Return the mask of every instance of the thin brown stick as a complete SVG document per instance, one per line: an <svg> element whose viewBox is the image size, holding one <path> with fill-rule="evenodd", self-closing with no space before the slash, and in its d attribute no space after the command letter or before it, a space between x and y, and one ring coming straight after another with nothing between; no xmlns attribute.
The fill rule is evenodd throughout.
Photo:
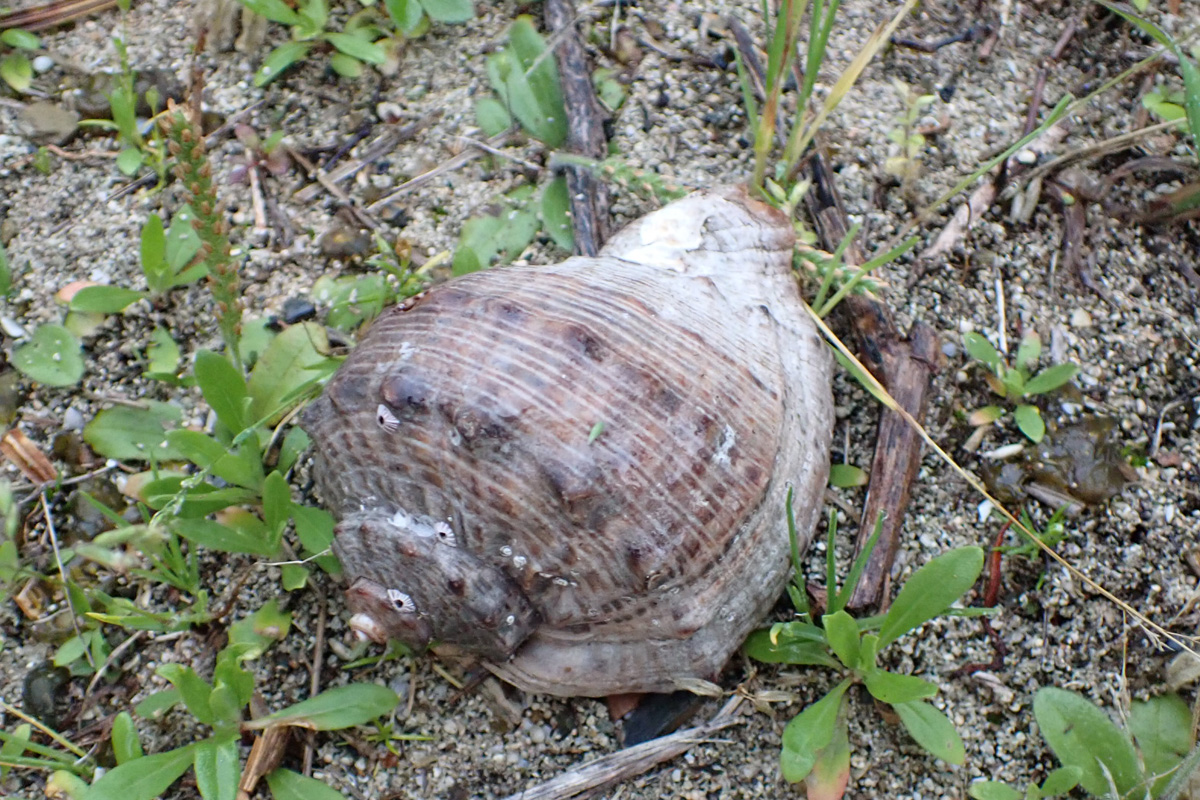
<svg viewBox="0 0 1200 800"><path fill-rule="evenodd" d="M563 89L568 127L566 151L592 159L604 159L608 143L602 126L607 115L597 98L592 84L585 51L575 28L576 16L570 0L545 0L545 17L547 27L559 42L554 51ZM589 169L571 166L565 169L574 228L575 254L595 256L608 235L608 201L606 188Z"/></svg>
<svg viewBox="0 0 1200 800"><path fill-rule="evenodd" d="M37 7L15 11L0 15L0 29L20 28L29 31L35 31L66 23L86 15L115 7L118 0L57 0Z"/></svg>
<svg viewBox="0 0 1200 800"><path fill-rule="evenodd" d="M316 697L320 691L320 685L321 665L324 660L326 619L327 615L327 601L325 593L319 586L313 586L317 597L319 610L312 657L310 665L310 684L309 697ZM309 731L305 742L303 756L303 775L311 777L313 757L315 750L315 731Z"/></svg>

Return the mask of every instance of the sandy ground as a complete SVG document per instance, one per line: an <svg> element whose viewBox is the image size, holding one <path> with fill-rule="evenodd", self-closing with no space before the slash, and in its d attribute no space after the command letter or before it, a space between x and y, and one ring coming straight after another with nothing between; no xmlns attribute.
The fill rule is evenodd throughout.
<svg viewBox="0 0 1200 800"><path fill-rule="evenodd" d="M1116 152L1078 162L1073 186L1106 184L1097 203L1080 190L1088 221L1081 252L1098 292L1063 265L1063 208L1045 193L1027 220L1012 220L1008 201L996 202L952 253L924 262L908 256L885 272L887 301L904 324L921 319L938 329L944 354L926 424L933 437L971 470L981 461L961 448L970 433L961 413L992 401L962 351L960 334L973 329L1010 346L1032 329L1048 344L1043 364L1068 360L1082 365L1075 392L1045 403L1047 416L1062 423L1092 413L1116 419L1119 443L1151 456L1135 486L1070 520L1061 552L1079 569L1150 618L1188 636L1195 632L1196 575L1185 561L1199 530L1200 290L1185 273L1198 265L1196 224L1138 227L1129 215L1177 184L1175 172L1117 173L1121 166L1150 155L1189 160L1182 136L1159 132ZM886 245L914 213L1022 135L1033 86L1044 68L1042 117L1066 93L1085 95L1148 52L1147 44L1084 2L996 4L973 13L932 6L903 22L898 35L931 43L984 24L995 34L928 52L894 47L873 63L822 134L848 210L868 251ZM984 676L952 677L964 663L990 661L994 651L976 621L936 621L887 653L888 666L939 682L938 699L966 741L967 763L952 768L925 754L862 695L853 703L851 797L961 798L969 781L983 775L1026 785L1056 765L1033 728L1031 696L1040 685L1074 688L1107 707L1162 689L1162 669L1169 657L1112 605L1056 567L1008 561L995 626L1009 653ZM523 696L494 687L460 697L426 660L348 672L334 649L324 656L323 687L353 680L386 682L404 696L396 728L430 740L399 745L397 754L319 736L315 774L348 797L455 798L507 796L619 746L619 732L599 702ZM206 108L226 118L238 114L262 134L280 130L294 149L335 151L360 130L382 131L379 103L391 103L406 121L429 120L425 128L345 186L350 197L371 199L450 159L475 129L473 99L489 92L484 59L525 4L483 4L468 25L440 26L406 46L396 74L338 81L314 58L263 90L250 85L262 52L205 54ZM62 316L51 295L70 281L83 279L139 287L138 231L149 213L179 204L176 187L109 198L124 182L113 164L111 138L75 138L39 172L18 123L20 102L0 101L0 232L15 269L14 290L3 304L6 355L16 332ZM595 63L623 71L630 94L611 125L614 149L629 163L687 188L743 181L751 168L740 93L732 63L724 18L737 17L760 39L764 34L756 2L643 2L620 15L639 57L622 65L593 45ZM198 395L147 381L137 360L156 324L168 328L187 354L219 345L207 292L192 287L161 309L138 304L85 340L86 373L80 386L54 390L18 380L16 425L44 449L117 399L176 399L196 424L206 413ZM759 712L683 757L606 794L610 797L755 798L788 793L776 766L785 722L831 683L828 673L752 666L739 657L722 679L725 690L791 692L771 716ZM307 296L316 278L362 268L322 253L320 235L341 225L329 194L299 203L291 194L305 183L299 170L266 181L264 191L290 219L295 238L248 231L253 218L248 188L227 181L245 150L227 136L213 146L213 157L244 261L244 296L251 315L280 315L287 299ZM138 0L126 20L109 12L44 37L53 65L34 85L53 99L67 76L116 68L111 35L125 38L133 65L186 76L197 3ZM473 160L408 193L381 220L425 258L454 247L461 224L525 178L522 164ZM896 581L948 547L991 542L1001 523L980 519L979 498L937 458L926 454L907 516ZM258 686L270 709L304 698L319 609L315 592L282 596L298 630L258 663ZM163 687L152 671L158 663L201 659L209 640L200 635L146 642L126 652L118 680L67 736ZM1101 94L1069 115L1045 159L1086 148L1139 125L1140 77ZM25 673L51 656L58 632L30 623L10 600L0 611L0 696L20 706ZM833 460L869 466L878 410L866 393L843 377L834 385L839 419ZM937 96L917 124L931 128L913 183L901 187L883 171L905 106L894 81ZM820 78L828 88L874 27L899 6L846 0ZM234 618L283 593L276 568L260 566L237 595ZM185 743L194 732L179 712L141 728L150 751ZM252 560L207 554L203 563L214 595L221 597ZM326 579L329 640L350 642L338 588ZM60 534L78 537L77 502L67 493L52 505ZM45 779L37 773L13 773L0 786L5 794L39 796ZM611 212L619 222L651 208L651 201L617 190ZM607 43L613 8L588 5L595 43ZM955 207L947 204L919 229L919 251L933 241ZM989 433L982 451L1019 440L1011 427ZM514 158L542 160L542 150L530 143L506 148ZM525 254L533 263L563 256L544 242ZM1048 57L1071 21L1078 26L1060 59ZM76 703L87 680L78 678L59 690ZM33 547L23 555L50 572L49 555ZM861 506L862 490L842 490L849 507ZM185 780L170 796L195 796ZM812 550L814 578L823 557L819 545ZM1155 82L1178 81L1168 69Z"/></svg>

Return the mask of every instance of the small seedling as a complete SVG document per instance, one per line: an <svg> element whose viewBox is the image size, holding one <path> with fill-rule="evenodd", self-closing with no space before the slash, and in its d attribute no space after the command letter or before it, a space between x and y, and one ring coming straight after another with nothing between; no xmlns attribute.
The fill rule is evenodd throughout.
<svg viewBox="0 0 1200 800"><path fill-rule="evenodd" d="M294 7L280 0L238 0L248 9L272 21L289 26L291 30L291 39L273 50L264 60L254 79L255 86L264 86L293 65L303 60L317 46L332 50L329 63L331 69L344 77L355 78L362 74L365 63L382 64L387 60L387 51L384 46L386 32L375 22L379 15L372 13L360 13L351 17L341 31L326 30L329 23L329 9L326 0L301 0Z"/></svg>
<svg viewBox="0 0 1200 800"><path fill-rule="evenodd" d="M1045 423L1037 406L1022 401L1033 396L1054 391L1067 384L1079 372L1079 366L1070 363L1051 366L1035 374L1033 370L1041 354L1042 346L1040 337L1032 331L1023 337L1018 347L1013 366L1009 366L1003 357L987 339L980 334L973 332L964 334L964 347L969 355L989 369L986 379L991 390L1001 397L1016 403L1013 414L1017 426L1026 437L1037 444L1045 435ZM999 420L1005 413L999 406L990 406L975 410L968 419L975 426L989 425Z"/></svg>
<svg viewBox="0 0 1200 800"><path fill-rule="evenodd" d="M898 79L893 79L893 86L901 97L905 109L896 126L888 132L887 139L898 146L898 153L889 157L885 162L884 169L887 174L895 176L901 180L901 190L906 196L911 194L914 185L920 174L920 160L926 144L925 136L914 129L923 111L935 101L936 96L932 94L920 94Z"/></svg>
<svg viewBox="0 0 1200 800"><path fill-rule="evenodd" d="M487 74L497 98L481 98L476 105L476 116L481 128L491 136L512 127L514 117L528 134L551 148L560 147L567 137L567 121L561 86L555 60L549 53L545 42L528 16L520 16L509 28L507 46L488 57Z"/></svg>
<svg viewBox="0 0 1200 800"><path fill-rule="evenodd" d="M496 263L507 263L518 257L531 242L540 230L545 230L558 245L569 252L573 246L573 235L569 218L569 202L565 178L559 177L544 186L539 198L534 186L521 186L501 198L501 207L496 213L472 218L464 224L453 260L454 275L468 274Z"/></svg>
<svg viewBox="0 0 1200 800"><path fill-rule="evenodd" d="M27 53L41 48L41 41L35 34L19 29L0 30L0 44L12 50L0 58L0 78L16 92L21 93L27 92L32 83L33 69Z"/></svg>
<svg viewBox="0 0 1200 800"><path fill-rule="evenodd" d="M1063 765L1038 786L1030 786L1022 793L999 781L982 781L971 785L969 795L977 800L1036 800L1066 793L1077 785L1093 797L1121 800L1178 796L1180 788L1186 786L1195 765L1191 709L1177 694L1167 694L1131 703L1125 728L1117 726L1105 711L1078 694L1056 687L1042 687L1034 696L1033 711L1043 738Z"/></svg>
<svg viewBox="0 0 1200 800"><path fill-rule="evenodd" d="M782 774L790 782L807 781L809 790L827 797L841 797L848 779L850 753L846 721L850 712L848 688L862 683L873 698L892 707L914 740L930 753L952 764L964 763L965 748L949 719L926 700L936 695L938 687L922 678L889 672L878 665L878 656L887 646L928 621L951 612L951 607L974 583L983 568L983 550L973 546L943 553L915 572L905 583L886 615L857 620L845 609L879 534L878 524L868 544L855 560L841 590L836 585L834 547L836 517L831 517L826 569L828 604L818 623L810 609L799 558L790 494L787 511L793 550L794 577L787 589L799 618L753 633L744 647L748 655L763 662L825 666L842 674L842 680L822 698L808 706L785 727L781 757Z"/></svg>

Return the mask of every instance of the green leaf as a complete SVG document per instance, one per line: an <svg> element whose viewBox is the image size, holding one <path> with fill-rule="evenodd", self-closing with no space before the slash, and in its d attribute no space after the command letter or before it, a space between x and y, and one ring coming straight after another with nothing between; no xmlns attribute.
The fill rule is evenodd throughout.
<svg viewBox="0 0 1200 800"><path fill-rule="evenodd" d="M116 165L121 172L125 175L130 176L134 175L142 166L145 157L143 151L137 147L131 146L123 149L119 152L116 161Z"/></svg>
<svg viewBox="0 0 1200 800"><path fill-rule="evenodd" d="M25 752L26 746L31 739L32 727L28 724L20 724L9 733L0 747L0 780L4 779L11 768L7 763L19 757Z"/></svg>
<svg viewBox="0 0 1200 800"><path fill-rule="evenodd" d="M784 641L781 637L775 644L771 643L768 631L760 630L752 633L747 639L743 649L749 657L765 663L779 663L799 665L824 666L834 669L840 669L842 664L830 654L829 648L824 642Z"/></svg>
<svg viewBox="0 0 1200 800"><path fill-rule="evenodd" d="M206 725L212 725L215 720L210 704L210 697L213 687L197 675L190 667L176 663L160 664L155 673L168 681L179 691L188 710L197 720Z"/></svg>
<svg viewBox="0 0 1200 800"><path fill-rule="evenodd" d="M291 26L299 24L300 19L296 12L282 0L239 0L243 6L260 15L272 21Z"/></svg>
<svg viewBox="0 0 1200 800"><path fill-rule="evenodd" d="M271 645L286 638L292 622L292 614L280 610L278 599L271 599L251 615L230 626L229 633L230 644L241 647L240 660L256 659L262 655ZM250 700L247 694L246 701Z"/></svg>
<svg viewBox="0 0 1200 800"><path fill-rule="evenodd" d="M512 118L504 104L492 97L485 97L476 101L475 110L477 123L487 136L494 136L507 130L512 126Z"/></svg>
<svg viewBox="0 0 1200 800"><path fill-rule="evenodd" d="M262 490L264 477L262 466L258 453L252 443L248 442L232 452L215 439L198 431L177 430L167 433L167 440L173 448L198 467L209 470L211 474L229 483L256 491Z"/></svg>
<svg viewBox="0 0 1200 800"><path fill-rule="evenodd" d="M1177 694L1165 694L1142 701L1134 701L1131 705L1128 721L1128 727L1141 753L1146 772L1150 776L1158 776L1151 790L1151 796L1159 797L1171 778L1166 775L1177 767L1192 747L1191 731L1192 714L1187 704Z"/></svg>
<svg viewBox="0 0 1200 800"><path fill-rule="evenodd" d="M6 296L10 293L12 285L12 275L10 262L5 248L2 242L0 242L0 297Z"/></svg>
<svg viewBox="0 0 1200 800"><path fill-rule="evenodd" d="M520 16L509 29L509 47L489 57L488 70L490 79L513 115L531 135L553 148L559 147L566 139L566 120L561 88L554 57L542 57L546 50L545 43L528 16Z"/></svg>
<svg viewBox="0 0 1200 800"><path fill-rule="evenodd" d="M1020 800L1023 796L1021 792L999 781L976 781L968 786L968 795L976 800Z"/></svg>
<svg viewBox="0 0 1200 800"><path fill-rule="evenodd" d="M1021 339L1013 364L1019 369L1025 369L1037 363L1042 349L1042 343L1039 335L1032 331Z"/></svg>
<svg viewBox="0 0 1200 800"><path fill-rule="evenodd" d="M1046 430L1044 421L1037 407L1026 404L1021 404L1014 410L1014 420L1019 430L1034 443L1040 442L1044 437Z"/></svg>
<svg viewBox="0 0 1200 800"><path fill-rule="evenodd" d="M313 385L327 374L336 363L327 357L329 345L325 329L317 323L306 322L290 326L272 340L260 357L251 372L247 388L251 400L250 409L253 420L267 419L267 425L274 425L300 398L300 389Z"/></svg>
<svg viewBox="0 0 1200 800"><path fill-rule="evenodd" d="M284 475L277 471L272 471L262 484L263 508L264 521L266 525L269 540L274 546L278 547L284 529L290 517L292 502L290 488Z"/></svg>
<svg viewBox="0 0 1200 800"><path fill-rule="evenodd" d="M295 464L300 456L309 446L311 442L310 438L304 430L298 427L292 427L285 436L278 455L277 470L286 474Z"/></svg>
<svg viewBox="0 0 1200 800"><path fill-rule="evenodd" d="M0 78L18 93L24 93L29 89L32 83L33 72L31 62L24 53L12 52L5 56L0 62Z"/></svg>
<svg viewBox="0 0 1200 800"><path fill-rule="evenodd" d="M145 293L117 286L89 286L81 289L73 296L69 304L70 310L108 314L119 313L133 303L147 296Z"/></svg>
<svg viewBox="0 0 1200 800"><path fill-rule="evenodd" d="M156 214L151 214L142 228L140 240L140 256L143 273L146 278L149 289L156 294L162 294L170 288L170 272L166 259L166 235L162 219Z"/></svg>
<svg viewBox="0 0 1200 800"><path fill-rule="evenodd" d="M427 13L433 20L444 23L460 23L468 21L474 17L474 5L472 0L419 0Z"/></svg>
<svg viewBox="0 0 1200 800"><path fill-rule="evenodd" d="M172 688L154 693L145 698L134 707L134 712L139 716L145 719L156 718L183 700L182 695L178 689Z"/></svg>
<svg viewBox="0 0 1200 800"><path fill-rule="evenodd" d="M300 774L284 768L278 768L267 774L266 779L274 800L346 800L342 795L323 782Z"/></svg>
<svg viewBox="0 0 1200 800"><path fill-rule="evenodd" d="M352 34L332 32L325 35L326 39L339 51L355 59L372 64L382 64L386 59L386 53L382 47L374 43Z"/></svg>
<svg viewBox="0 0 1200 800"><path fill-rule="evenodd" d="M176 383L178 379L177 373L181 354L179 347L166 329L159 327L152 331L146 350L147 365L145 376Z"/></svg>
<svg viewBox="0 0 1200 800"><path fill-rule="evenodd" d="M291 511L297 537L300 541L307 556L328 551L334 538L334 521L332 515L322 509L294 504ZM342 571L340 564L332 554L316 557L316 563L326 572L332 575L340 575Z"/></svg>
<svg viewBox="0 0 1200 800"><path fill-rule="evenodd" d="M1077 786L1082 776L1082 770L1076 766L1064 766L1052 771L1041 784L1040 791L1043 798L1048 798L1056 795L1065 794ZM1154 794L1155 798L1160 795Z"/></svg>
<svg viewBox="0 0 1200 800"><path fill-rule="evenodd" d="M846 690L851 684L851 679L845 679L818 701L810 705L788 723L784 730L782 742L781 765L783 777L792 783L803 780L812 770L816 763L819 751L830 744L836 731L836 725L841 702Z"/></svg>
<svg viewBox="0 0 1200 800"><path fill-rule="evenodd" d="M849 779L850 765L850 751L846 718L846 703L842 707L837 717L834 734L830 743L818 751L816 761L812 770L806 778L806 800L842 800Z"/></svg>
<svg viewBox="0 0 1200 800"><path fill-rule="evenodd" d="M192 746L186 746L162 753L145 756L118 766L107 772L94 783L86 793L84 800L153 800L163 793L193 764Z"/></svg>
<svg viewBox="0 0 1200 800"><path fill-rule="evenodd" d="M41 48L41 41L38 36L28 31L17 28L12 28L0 32L0 42L6 45L16 48L30 50Z"/></svg>
<svg viewBox="0 0 1200 800"><path fill-rule="evenodd" d="M121 712L114 718L111 733L111 739L115 758L118 764L123 764L134 760L143 757L144 753L138 738L137 730L130 715L126 712Z"/></svg>
<svg viewBox="0 0 1200 800"><path fill-rule="evenodd" d="M1143 778L1133 746L1125 732L1118 728L1105 712L1078 694L1055 687L1043 687L1035 694L1033 706L1035 716L1044 739L1064 766L1077 766L1082 772L1079 783L1085 791L1096 796L1104 796L1109 790L1109 781L1106 772L1110 774L1119 794L1124 797L1142 782Z"/></svg>
<svg viewBox="0 0 1200 800"><path fill-rule="evenodd" d="M101 411L85 428L83 434L84 441L100 455L119 460L146 460L169 461L181 459L183 454L168 443L168 431L179 425L182 419L182 410L174 404L157 401L146 401L148 407L143 409L124 406L119 406Z"/></svg>
<svg viewBox="0 0 1200 800"><path fill-rule="evenodd" d="M226 358L210 351L203 350L196 353L194 371L197 383L205 399L216 414L221 423L232 433L236 435L249 426L246 411L249 400L247 385L241 374Z"/></svg>
<svg viewBox="0 0 1200 800"><path fill-rule="evenodd" d="M896 674L884 670L876 669L865 673L863 677L865 685L872 696L882 702L894 705L932 697L937 694L938 689L935 685L916 676Z"/></svg>
<svg viewBox="0 0 1200 800"><path fill-rule="evenodd" d="M464 223L454 258L452 271L455 277L487 267L497 250L496 239L502 223L499 217L489 216L470 218Z"/></svg>
<svg viewBox="0 0 1200 800"><path fill-rule="evenodd" d="M829 484L836 488L847 488L865 486L868 481L868 475L862 468L848 464L843 463L830 465Z"/></svg>
<svg viewBox="0 0 1200 800"><path fill-rule="evenodd" d="M236 734L219 735L200 742L195 746L194 765L197 787L204 800L236 800L241 771Z"/></svg>
<svg viewBox="0 0 1200 800"><path fill-rule="evenodd" d="M360 725L390 713L400 700L391 689L374 684L359 683L334 688L273 714L247 722L243 727L250 729L260 729L276 725L288 725L314 730L337 730Z"/></svg>
<svg viewBox="0 0 1200 800"><path fill-rule="evenodd" d="M902 722L915 741L931 754L951 764L960 765L965 762L965 748L951 721L941 712L929 703L922 701L913 701L893 705Z"/></svg>
<svg viewBox="0 0 1200 800"><path fill-rule="evenodd" d="M334 52L330 58L330 66L334 72L343 77L349 79L356 79L360 77L365 70L363 62L353 57L341 52Z"/></svg>
<svg viewBox="0 0 1200 800"><path fill-rule="evenodd" d="M853 617L842 609L833 614L827 614L822 617L822 622L830 648L846 668L852 670L859 668L860 646L860 635L858 626Z"/></svg>
<svg viewBox="0 0 1200 800"><path fill-rule="evenodd" d="M546 185L542 195L541 214L543 227L557 245L569 253L574 251L573 224L570 215L570 206L568 186L565 176L560 176Z"/></svg>
<svg viewBox="0 0 1200 800"><path fill-rule="evenodd" d="M260 525L256 530L247 517L238 517L239 524L225 524L212 520L200 518L182 518L172 521L172 529L189 541L207 548L225 552L272 557L276 556L279 549L266 538L265 526Z"/></svg>
<svg viewBox="0 0 1200 800"><path fill-rule="evenodd" d="M879 633L879 650L883 649L898 638L942 613L970 589L982 570L984 552L978 547L966 547L949 551L933 559L908 578L885 617Z"/></svg>
<svg viewBox="0 0 1200 800"><path fill-rule="evenodd" d="M310 573L308 569L302 564L284 564L280 566L281 572L281 584L286 591L296 591L303 588L307 583Z"/></svg>
<svg viewBox="0 0 1200 800"><path fill-rule="evenodd" d="M1074 364L1059 364L1047 368L1031 378L1026 383L1024 389L1026 395L1042 394L1059 388L1069 382L1079 372L1079 367Z"/></svg>
<svg viewBox="0 0 1200 800"><path fill-rule="evenodd" d="M1002 363L1000 355L987 339L979 333L970 332L963 335L964 346L969 355L976 360L990 367L994 368Z"/></svg>
<svg viewBox="0 0 1200 800"><path fill-rule="evenodd" d="M418 0L384 0L384 5L389 16L405 36L411 36L416 30L424 15L423 8Z"/></svg>
<svg viewBox="0 0 1200 800"><path fill-rule="evenodd" d="M312 46L310 42L292 41L283 44L273 50L267 57L255 75L254 82L255 87L261 87L270 82L294 64L304 59Z"/></svg>
<svg viewBox="0 0 1200 800"><path fill-rule="evenodd" d="M56 324L43 324L35 330L29 342L22 345L13 352L12 363L21 372L31 379L49 386L63 387L73 385L81 379L84 371L84 364L79 340L65 328Z"/></svg>
<svg viewBox="0 0 1200 800"><path fill-rule="evenodd" d="M185 204L173 215L170 226L166 234L164 258L172 279L168 288L184 285L203 276L206 271L201 265L198 271L194 269L183 270L196 256L201 246L201 241L195 226L196 216L190 205ZM184 276L189 276L191 280L186 280Z"/></svg>

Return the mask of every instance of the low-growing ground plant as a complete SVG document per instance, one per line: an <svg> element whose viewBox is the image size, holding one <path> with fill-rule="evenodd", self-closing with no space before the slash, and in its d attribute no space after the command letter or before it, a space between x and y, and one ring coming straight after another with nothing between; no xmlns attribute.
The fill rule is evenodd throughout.
<svg viewBox="0 0 1200 800"><path fill-rule="evenodd" d="M744 652L762 662L827 667L842 675L832 689L790 721L784 730L781 763L783 777L790 782L806 781L810 792L825 797L841 797L849 778L850 745L847 730L851 687L861 683L875 700L892 707L914 740L930 753L950 763L961 764L965 757L964 746L948 717L927 701L938 692L936 685L919 677L894 673L879 666L879 657L888 646L933 618L951 613L951 606L973 586L983 567L983 551L975 546L951 551L937 557L908 577L886 614L857 620L845 609L879 534L879 527L852 565L844 585L838 589L835 571L835 518L831 517L826 554L827 606L818 618L807 596L789 496L788 523L793 546L794 577L788 588L797 618L753 633L746 643Z"/></svg>
<svg viewBox="0 0 1200 800"><path fill-rule="evenodd" d="M20 29L7 29L0 32L0 79L16 92L25 93L32 85L33 69L28 53L41 48L41 41L34 33Z"/></svg>
<svg viewBox="0 0 1200 800"><path fill-rule="evenodd" d="M1070 363L1054 365L1035 373L1034 371L1042 351L1041 339L1036 332L1031 331L1022 338L1011 367L998 351L983 335L973 332L966 333L963 338L964 346L969 355L988 369L984 377L993 393L1015 404L1013 416L1018 429L1030 440L1036 443L1042 441L1046 431L1045 423L1037 406L1027 401L1034 396L1051 392L1064 386L1079 372L1079 366ZM978 426L993 424L1004 416L1005 410L998 406L988 406L977 410L968 417L971 424Z"/></svg>

